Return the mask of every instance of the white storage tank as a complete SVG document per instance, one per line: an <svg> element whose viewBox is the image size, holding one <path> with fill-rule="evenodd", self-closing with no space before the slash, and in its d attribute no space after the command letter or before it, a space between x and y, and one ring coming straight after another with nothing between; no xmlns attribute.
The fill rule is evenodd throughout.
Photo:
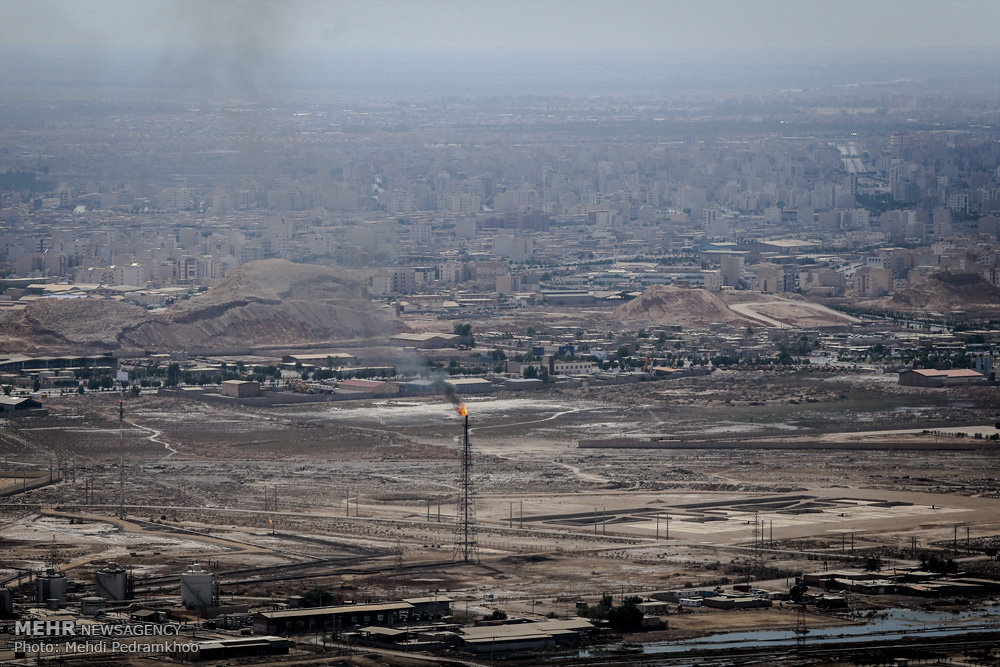
<svg viewBox="0 0 1000 667"><path fill-rule="evenodd" d="M66 602L67 581L66 576L62 573L56 572L54 568L47 568L46 571L38 576L36 582L36 601L51 607L51 600L56 600L59 607L65 606Z"/></svg>
<svg viewBox="0 0 1000 667"><path fill-rule="evenodd" d="M96 574L96 591L97 595L107 600L114 601L119 601L128 599L128 574L124 567L116 563L111 562L98 570Z"/></svg>
<svg viewBox="0 0 1000 667"><path fill-rule="evenodd" d="M191 609L212 607L214 579L213 574L203 569L200 564L194 563L187 570L181 574L181 595L184 606Z"/></svg>

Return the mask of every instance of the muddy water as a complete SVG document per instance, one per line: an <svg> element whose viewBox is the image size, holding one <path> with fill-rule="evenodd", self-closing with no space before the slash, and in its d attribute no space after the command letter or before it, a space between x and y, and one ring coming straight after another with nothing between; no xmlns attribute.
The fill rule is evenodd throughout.
<svg viewBox="0 0 1000 667"><path fill-rule="evenodd" d="M862 643L872 641L890 641L912 636L929 637L955 636L977 632L1000 629L1000 605L994 604L981 609L954 612L912 610L899 608L886 610L862 625L838 626L811 629L805 636L805 645ZM772 649L795 645L798 639L794 631L787 629L719 633L685 640L648 642L641 645L641 654L679 654L692 650L721 650L753 647L757 646ZM577 653L578 657L590 657L601 654L599 650L589 649Z"/></svg>

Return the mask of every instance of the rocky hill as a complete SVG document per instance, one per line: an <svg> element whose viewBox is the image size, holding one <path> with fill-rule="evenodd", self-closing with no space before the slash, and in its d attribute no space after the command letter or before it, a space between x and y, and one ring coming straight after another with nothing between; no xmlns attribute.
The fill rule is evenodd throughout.
<svg viewBox="0 0 1000 667"><path fill-rule="evenodd" d="M907 287L894 293L892 297L885 300L885 306L893 309L949 312L959 310L977 309L993 307L1000 307L1000 289L988 282L980 274L940 272L917 278Z"/></svg>
<svg viewBox="0 0 1000 667"><path fill-rule="evenodd" d="M711 324L746 324L750 321L731 310L728 305L718 293L702 289L689 289L672 286L656 285L648 288L640 296L618 307L614 312L614 317L621 321L664 325L703 326Z"/></svg>
<svg viewBox="0 0 1000 667"><path fill-rule="evenodd" d="M139 325L151 319L152 315L144 308L119 302L90 299L42 299L28 305L24 310L7 313L0 317L0 351L7 353L45 354L80 353L103 351L119 348L117 337L122 331Z"/></svg>
<svg viewBox="0 0 1000 667"><path fill-rule="evenodd" d="M775 295L746 291L714 291L658 285L649 288L635 299L618 307L613 313L617 321L653 326L674 325L698 327L720 324L732 326L759 325L782 328L843 326L855 322L855 318L811 302L798 295L790 294Z"/></svg>
<svg viewBox="0 0 1000 667"><path fill-rule="evenodd" d="M239 348L270 345L292 345L333 340L387 336L403 328L390 312L373 307L356 275L344 270L273 259L248 263L205 292L154 313L127 304L89 299L37 301L20 313L9 313L0 320L0 350L7 352L76 352L120 349L169 350L208 348Z"/></svg>

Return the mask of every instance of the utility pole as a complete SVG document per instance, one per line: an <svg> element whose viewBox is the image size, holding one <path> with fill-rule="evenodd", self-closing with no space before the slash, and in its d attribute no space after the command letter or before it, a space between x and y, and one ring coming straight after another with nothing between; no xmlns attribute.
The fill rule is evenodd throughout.
<svg viewBox="0 0 1000 667"><path fill-rule="evenodd" d="M124 470L124 455L123 436L124 414L124 402L125 392L123 387L121 394L119 405L119 451L120 455L119 464L119 510L118 512L119 518L125 519L125 498L124 483L125 479Z"/></svg>
<svg viewBox="0 0 1000 667"><path fill-rule="evenodd" d="M762 539L761 538L761 522L758 513L755 511L752 522L752 557L755 562L759 561L760 555L759 550L761 546Z"/></svg>

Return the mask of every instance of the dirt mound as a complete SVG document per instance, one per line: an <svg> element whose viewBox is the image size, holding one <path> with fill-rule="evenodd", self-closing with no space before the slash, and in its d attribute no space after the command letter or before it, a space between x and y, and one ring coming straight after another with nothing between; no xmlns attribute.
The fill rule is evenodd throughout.
<svg viewBox="0 0 1000 667"><path fill-rule="evenodd" d="M941 311L963 310L973 306L1000 306L1000 289L991 284L978 274L970 273L956 273L940 272L928 276L916 278L908 287L898 291L888 300L891 307L910 309Z"/></svg>
<svg viewBox="0 0 1000 667"><path fill-rule="evenodd" d="M702 289L690 289L671 286L655 285L644 291L639 297L616 308L613 316L623 322L639 322L663 325L704 326L711 324L747 324L749 320L732 311L724 300L714 292Z"/></svg>
<svg viewBox="0 0 1000 667"><path fill-rule="evenodd" d="M724 324L738 327L748 325L787 328L843 326L856 319L811 302L797 295L776 295L745 291L727 291L717 292L701 289L690 289L671 286L652 286L632 301L618 307L613 314L617 321L655 325L675 325L701 327L716 324Z"/></svg>
<svg viewBox="0 0 1000 667"><path fill-rule="evenodd" d="M156 313L122 303L84 299L70 301L42 300L0 321L0 329L5 335L0 345L7 352L59 352L129 348L156 350L243 348L262 345L292 345L323 341L391 335L403 327L390 313L372 306L358 277L344 270L273 259L245 264L222 282L203 293Z"/></svg>
<svg viewBox="0 0 1000 667"><path fill-rule="evenodd" d="M152 314L140 307L115 301L105 301L93 299L42 299L32 303L22 311L9 313L0 318L0 350L7 352L29 353L66 352L85 350L110 350L118 347L117 338L123 330L138 326L152 318Z"/></svg>

